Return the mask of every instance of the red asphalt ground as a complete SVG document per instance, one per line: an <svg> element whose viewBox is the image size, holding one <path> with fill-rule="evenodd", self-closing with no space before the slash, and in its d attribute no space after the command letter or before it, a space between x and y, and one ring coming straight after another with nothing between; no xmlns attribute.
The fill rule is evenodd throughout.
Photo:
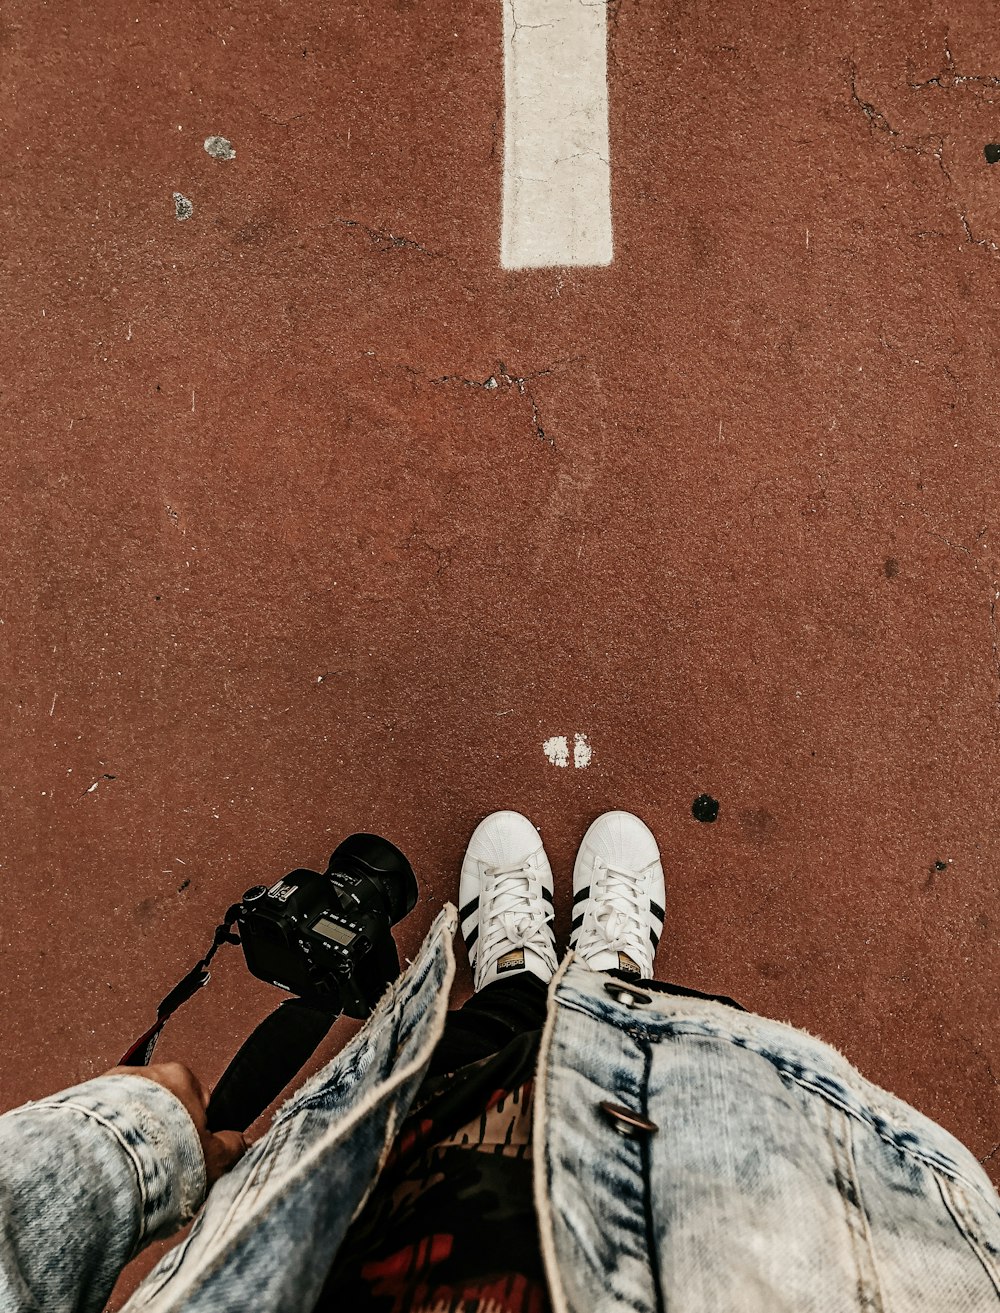
<svg viewBox="0 0 1000 1313"><path fill-rule="evenodd" d="M556 875L560 945L568 932L573 853L590 819L612 806L637 811L661 839L669 912L657 973L807 1028L962 1138L998 1179L997 948L998 559L996 306L1000 283L1000 174L983 149L1000 138L1000 48L993 18L972 0L925 6L609 4L609 59L615 260L608 269L504 272L498 262L503 136L500 2L70 5L14 0L0 25L2 580L2 1108L110 1068L246 887L325 860L346 832L373 828L398 842L418 869L422 899L397 936L411 956L443 900L454 900L463 848L477 820L498 806L522 810L541 827ZM251 1026L285 995L252 979L228 947L209 986L168 1027L156 1056L185 1060L211 1084ZM542 742L581 731L594 747L589 769L551 766ZM160 1244L124 1274L113 1308L167 1246ZM210 159L202 141L217 133L234 143L234 161ZM358 1024L342 1020L315 1061L325 1060ZM701 793L720 802L713 824L691 815ZM463 948L454 1003L472 988ZM173 192L191 200L192 218L176 219Z"/></svg>

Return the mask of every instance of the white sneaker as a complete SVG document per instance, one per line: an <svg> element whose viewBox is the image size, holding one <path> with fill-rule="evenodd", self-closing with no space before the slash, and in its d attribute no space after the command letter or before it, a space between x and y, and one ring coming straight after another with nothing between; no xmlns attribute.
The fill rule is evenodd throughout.
<svg viewBox="0 0 1000 1313"><path fill-rule="evenodd" d="M474 989L526 969L548 982L557 967L554 933L553 876L539 833L527 818L513 811L500 811L487 816L476 828L470 840L462 867L459 892L460 924L474 972Z"/></svg>
<svg viewBox="0 0 1000 1313"><path fill-rule="evenodd" d="M639 977L652 979L654 955L663 929L665 910L665 882L657 843L651 831L638 817L620 810L602 814L589 828L581 844L574 868L573 920L569 946L584 963L595 971L622 970Z"/></svg>

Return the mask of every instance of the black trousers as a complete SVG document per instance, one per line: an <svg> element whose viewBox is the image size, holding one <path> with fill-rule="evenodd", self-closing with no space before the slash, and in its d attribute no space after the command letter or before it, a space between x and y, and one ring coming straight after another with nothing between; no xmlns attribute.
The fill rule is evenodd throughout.
<svg viewBox="0 0 1000 1313"><path fill-rule="evenodd" d="M517 1034L542 1028L546 1017L548 984L532 972L525 970L492 982L473 994L462 1006L449 1012L444 1033L436 1048L427 1075L443 1074L501 1051ZM740 1004L727 997L707 994L681 986L653 980L637 980L634 975L616 969L603 973L618 977L638 989L709 999L743 1010Z"/></svg>

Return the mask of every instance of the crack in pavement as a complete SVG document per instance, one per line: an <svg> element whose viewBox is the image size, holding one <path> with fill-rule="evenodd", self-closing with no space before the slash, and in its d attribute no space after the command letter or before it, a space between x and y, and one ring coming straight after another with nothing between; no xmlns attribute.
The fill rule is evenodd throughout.
<svg viewBox="0 0 1000 1313"><path fill-rule="evenodd" d="M945 63L940 73L924 82L911 82L907 85L914 90L921 90L931 86L943 89L966 84L974 84L992 87L1000 87L1000 76L992 75L965 75L958 73L956 63L950 48L950 28L946 28L944 51Z"/></svg>
<svg viewBox="0 0 1000 1313"><path fill-rule="evenodd" d="M390 232L373 228L359 221L334 216L333 222L348 229L358 229L365 233L382 252L403 249L412 249L432 258L447 259L443 252L432 250L413 240L395 235Z"/></svg>
<svg viewBox="0 0 1000 1313"><path fill-rule="evenodd" d="M513 389L530 403L532 428L537 439L546 443L552 448L556 448L555 438L545 429L540 409L530 385L534 380L553 373L559 366L582 362L587 357L575 356L555 361L543 369L521 376L510 373L504 361L498 361L496 371L482 380L453 375L448 375L427 379L433 385L456 384L474 389L499 393L502 388ZM419 376L416 371L406 367L409 373Z"/></svg>
<svg viewBox="0 0 1000 1313"><path fill-rule="evenodd" d="M863 114L874 134L878 133L887 138L890 149L932 157L949 185L949 189L953 188L954 180L944 161L944 138L936 134L907 138L907 134L894 127L876 106L862 97L857 86L858 68L852 61L848 60L850 93L852 102ZM946 82L944 73L923 83L908 83L911 89L918 90L932 85L941 86L970 83L1000 87L1000 78L992 75L962 75L952 72ZM995 254L1000 254L1000 244L990 239L976 236L973 232L965 210L949 190L948 201L954 208L963 230L966 242ZM949 69L954 70L954 61L947 43L945 51ZM931 230L920 230L919 236Z"/></svg>
<svg viewBox="0 0 1000 1313"><path fill-rule="evenodd" d="M973 234L966 215L965 211L960 211L959 216L965 233L966 239L969 244L977 245L994 252L1000 251L1000 245L990 240L980 238L976 238Z"/></svg>
<svg viewBox="0 0 1000 1313"><path fill-rule="evenodd" d="M881 132L891 138L891 148L922 156L928 155L933 158L947 180L952 183L952 178L943 160L944 138L936 134L915 138L916 145L906 139L906 134L893 127L883 113L870 102L863 99L857 88L858 68L852 61L848 61L850 70L850 88L852 102L859 108L874 132Z"/></svg>

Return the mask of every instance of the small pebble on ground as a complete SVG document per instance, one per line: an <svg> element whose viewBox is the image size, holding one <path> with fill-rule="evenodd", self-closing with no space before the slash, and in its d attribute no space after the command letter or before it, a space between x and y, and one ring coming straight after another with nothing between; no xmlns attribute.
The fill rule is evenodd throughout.
<svg viewBox="0 0 1000 1313"><path fill-rule="evenodd" d="M230 141L223 136L209 136L204 143L204 150L214 158L220 160L231 160L235 158L236 152Z"/></svg>

